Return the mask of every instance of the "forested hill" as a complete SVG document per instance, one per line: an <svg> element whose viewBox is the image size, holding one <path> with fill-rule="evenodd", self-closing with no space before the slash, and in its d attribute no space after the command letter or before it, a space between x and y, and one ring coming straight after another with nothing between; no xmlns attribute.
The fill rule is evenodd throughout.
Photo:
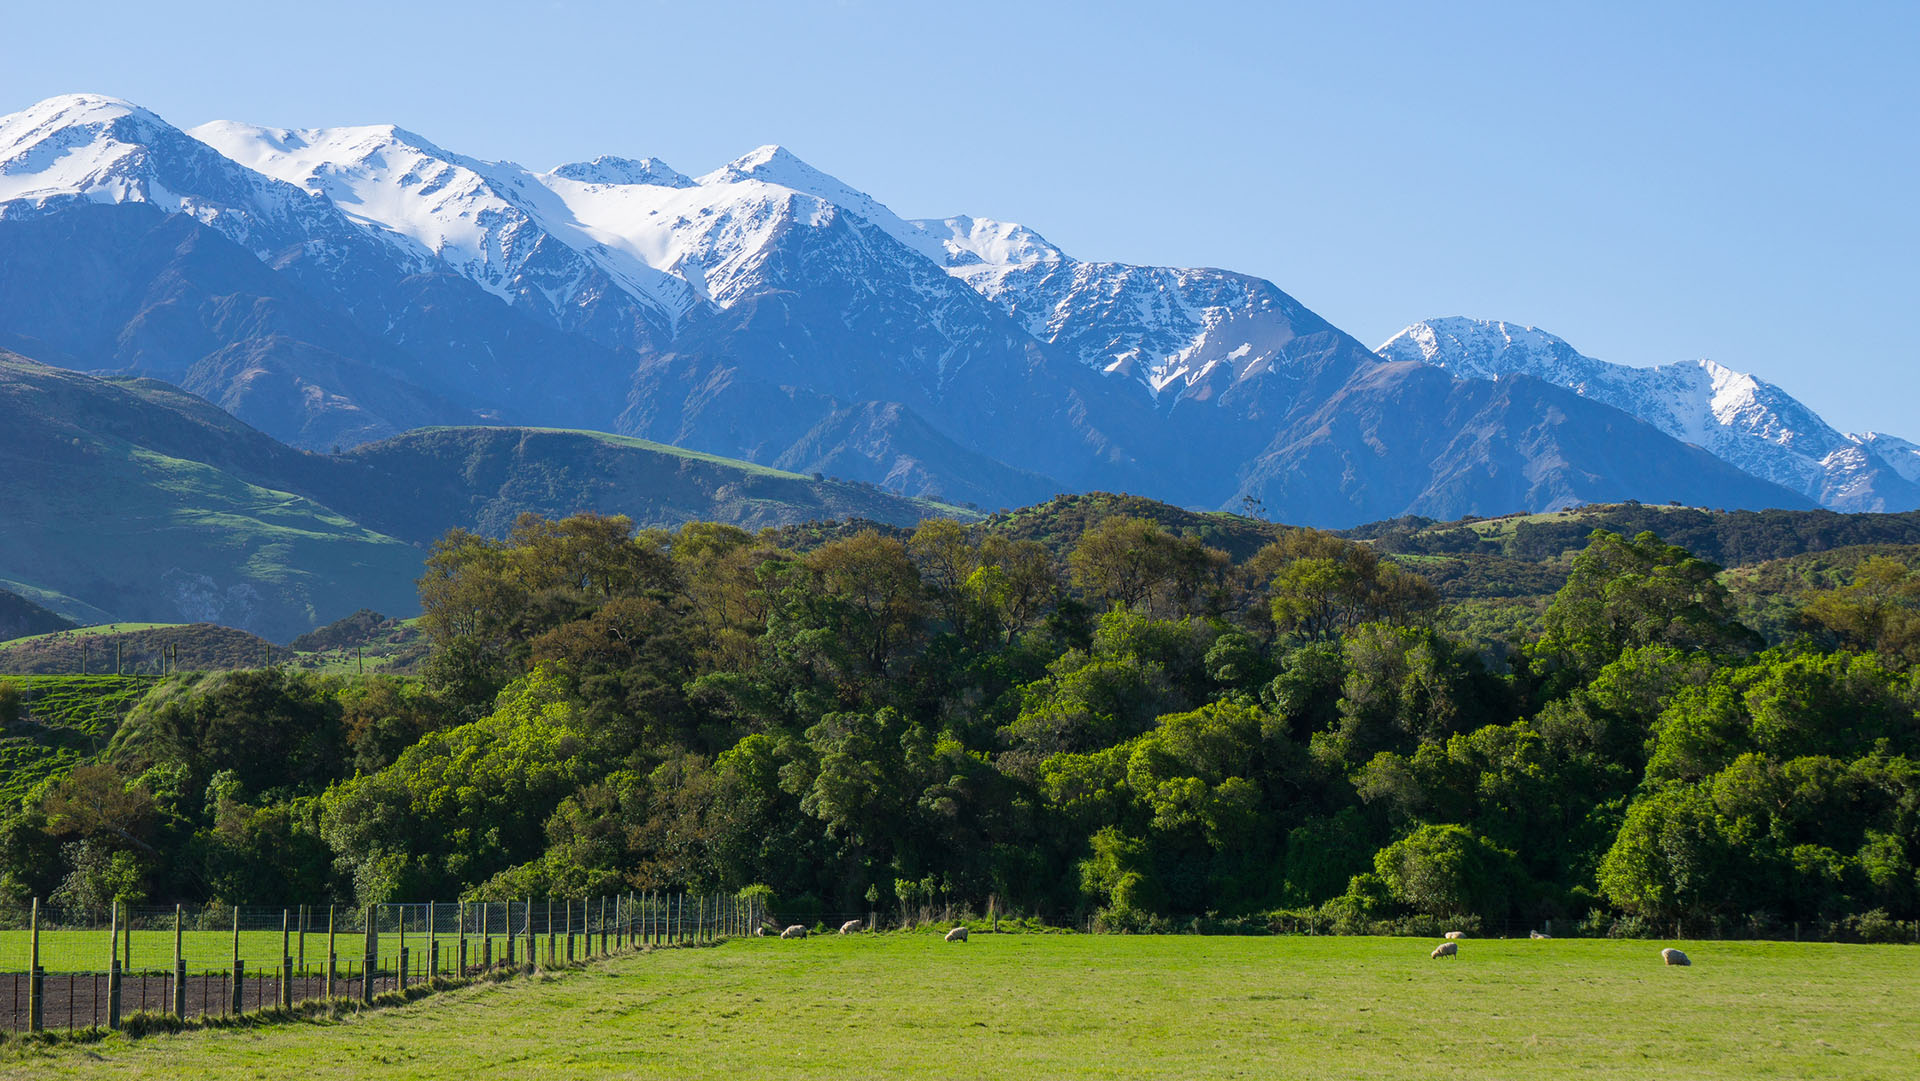
<svg viewBox="0 0 1920 1081"><path fill-rule="evenodd" d="M1857 545L1920 543L1920 512L1844 514L1826 510L1713 510L1702 508L1625 503L1592 505L1559 512L1441 522L1420 518L1395 519L1343 531L1345 536L1366 540L1388 553L1484 555L1538 562L1552 561L1583 546L1595 528L1631 536L1649 530L1701 557L1725 566L1738 566Z"/></svg>
<svg viewBox="0 0 1920 1081"><path fill-rule="evenodd" d="M1526 626L1453 628L1459 613L1416 568L1436 556L1385 557L1374 545L1311 530L1285 530L1241 557L1154 520L1067 500L976 530L946 518L903 529L751 531L709 522L639 532L621 518L522 519L501 539L455 532L434 545L420 589L430 653L415 677L327 675L277 670L169 676L127 711L88 762L50 767L0 819L0 901L225 900L575 896L624 888L770 891L779 914L908 909L942 900L1125 928L1189 927L1194 917L1353 931L1569 921L1595 933L1727 929L1874 938L1920 915L1920 573L1895 545L1759 565L1757 580L1799 582L1770 646L1714 565L1654 536L1599 531L1551 564L1562 579ZM334 646L386 624L370 613L339 627ZM1270 526L1227 518L1222 538Z"/></svg>

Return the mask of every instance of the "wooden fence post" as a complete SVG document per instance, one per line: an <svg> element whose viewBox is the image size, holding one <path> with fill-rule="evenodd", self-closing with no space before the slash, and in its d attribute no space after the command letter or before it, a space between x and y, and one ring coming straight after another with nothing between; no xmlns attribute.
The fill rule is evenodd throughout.
<svg viewBox="0 0 1920 1081"><path fill-rule="evenodd" d="M456 932L458 940L458 974L461 979L466 979L468 975L467 902L463 900L458 903Z"/></svg>
<svg viewBox="0 0 1920 1081"><path fill-rule="evenodd" d="M406 941L406 904L396 905L399 921L398 956L398 966L396 984L397 990L404 990L407 985L410 954Z"/></svg>
<svg viewBox="0 0 1920 1081"><path fill-rule="evenodd" d="M575 961L575 946L572 915L571 899L566 899L563 903L565 911L565 926L566 960L569 965Z"/></svg>
<svg viewBox="0 0 1920 1081"><path fill-rule="evenodd" d="M335 951L335 926L336 906L330 903L328 915L327 942L327 964L324 988L325 997L331 1001L335 996L335 985L337 961L337 955Z"/></svg>
<svg viewBox="0 0 1920 1081"><path fill-rule="evenodd" d="M600 900L600 937L599 950L600 956L604 958L608 951L607 899L604 895Z"/></svg>
<svg viewBox="0 0 1920 1081"><path fill-rule="evenodd" d="M28 993L28 1032L42 1032L44 1002L44 974L40 968L39 933L39 901L37 897L31 901L30 920L30 951Z"/></svg>
<svg viewBox="0 0 1920 1081"><path fill-rule="evenodd" d="M280 972L279 1004L283 1009L291 1007L293 999L292 979L293 975L293 959L291 951L291 911L283 907L283 930Z"/></svg>
<svg viewBox="0 0 1920 1081"><path fill-rule="evenodd" d="M553 906L551 893L546 904L545 918L547 967L551 969L556 967L556 939L553 924Z"/></svg>
<svg viewBox="0 0 1920 1081"><path fill-rule="evenodd" d="M121 1000L121 977L122 973L120 952L119 919L120 902L116 899L110 903L110 962L108 974L108 989L107 1023L109 1030L118 1030L120 1026Z"/></svg>
<svg viewBox="0 0 1920 1081"><path fill-rule="evenodd" d="M244 963L240 956L240 908L236 903L233 907L232 966L232 977L230 987L230 1004L232 1017L240 1017L244 1011Z"/></svg>
<svg viewBox="0 0 1920 1081"><path fill-rule="evenodd" d="M174 922L172 1012L176 1018L184 1018L186 1002L186 968L183 953L183 906L177 903Z"/></svg>
<svg viewBox="0 0 1920 1081"><path fill-rule="evenodd" d="M377 965L377 925L376 906L369 904L366 909L363 944L363 956L361 998L362 1004L368 1004L372 1001L375 972Z"/></svg>

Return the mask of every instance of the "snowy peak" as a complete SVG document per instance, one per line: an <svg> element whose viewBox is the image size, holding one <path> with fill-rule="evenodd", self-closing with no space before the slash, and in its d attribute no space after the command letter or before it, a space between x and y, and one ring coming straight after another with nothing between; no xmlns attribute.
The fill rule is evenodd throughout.
<svg viewBox="0 0 1920 1081"><path fill-rule="evenodd" d="M119 99L89 93L55 97L0 119L0 201L28 200L39 201L73 195L97 202L170 202L172 193L159 187L151 157L151 146L180 134L155 114Z"/></svg>
<svg viewBox="0 0 1920 1081"><path fill-rule="evenodd" d="M956 268L979 266L1003 268L1041 263L1057 263L1067 258L1063 252L1036 232L1020 224L966 216L916 220L912 224L937 239L946 253L948 266Z"/></svg>
<svg viewBox="0 0 1920 1081"><path fill-rule="evenodd" d="M1858 440L1842 435L1782 388L1706 358L1638 369L1585 356L1563 339L1537 328L1499 321L1449 317L1412 324L1376 350L1385 359L1429 364L1467 378L1494 379L1519 373L1556 384L1634 415L1678 439L1696 444L1748 473L1801 492L1836 510L1907 509L1920 503L1914 482Z"/></svg>
<svg viewBox="0 0 1920 1081"><path fill-rule="evenodd" d="M552 170L551 175L587 184L656 186L679 189L693 187L696 182L656 158L648 157L639 159L602 155L589 162L576 162L564 164Z"/></svg>
<svg viewBox="0 0 1920 1081"><path fill-rule="evenodd" d="M1507 374L1522 373L1548 379L1543 370L1570 377L1590 374L1602 363L1580 354L1563 339L1533 327L1503 322L1450 317L1416 323L1406 328L1376 350L1384 358L1396 361L1413 361L1447 369L1460 377L1494 379ZM1555 382L1571 386L1573 381L1551 378Z"/></svg>
<svg viewBox="0 0 1920 1081"><path fill-rule="evenodd" d="M1876 454L1901 476L1911 482L1920 485L1920 446L1907 440L1882 433L1868 432L1849 437L1871 453Z"/></svg>
<svg viewBox="0 0 1920 1081"><path fill-rule="evenodd" d="M699 183L704 185L742 182L752 180L773 184L815 194L836 190L851 190L839 180L817 170L782 146L769 144L754 149L699 179Z"/></svg>
<svg viewBox="0 0 1920 1081"><path fill-rule="evenodd" d="M649 314L649 320L664 331L702 300L689 285L582 225L562 199L538 177L516 164L487 162L451 153L408 130L390 125L290 130L218 121L192 129L191 135L249 168L323 196L369 229L406 251L439 262L509 303L529 308L564 325L581 304L614 287L638 301Z"/></svg>

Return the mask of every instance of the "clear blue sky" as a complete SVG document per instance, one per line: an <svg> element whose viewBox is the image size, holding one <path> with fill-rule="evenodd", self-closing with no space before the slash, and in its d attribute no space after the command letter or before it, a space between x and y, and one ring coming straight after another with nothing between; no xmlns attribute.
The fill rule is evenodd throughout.
<svg viewBox="0 0 1920 1081"><path fill-rule="evenodd" d="M1637 365L1708 356L1780 383L1844 430L1874 428L1920 439L1920 353L1912 327L1920 299L1920 3L1472 4L909 2L364 2L183 2L10 9L0 44L0 113L83 88L134 99L182 126L223 118L286 126L397 122L460 152L543 167L603 153L658 157L699 174L761 143L777 142L911 217L964 213L1022 221L1083 258L1228 267L1265 276L1371 346L1415 319L1455 313L1538 324L1599 358Z"/></svg>

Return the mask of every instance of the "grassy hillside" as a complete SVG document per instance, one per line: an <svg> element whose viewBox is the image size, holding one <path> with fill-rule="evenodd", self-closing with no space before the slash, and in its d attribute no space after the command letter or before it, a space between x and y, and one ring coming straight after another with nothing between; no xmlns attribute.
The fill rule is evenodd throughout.
<svg viewBox="0 0 1920 1081"><path fill-rule="evenodd" d="M122 623L63 631L0 644L0 672L51 674L97 674L160 675L169 668L181 671L207 671L260 667L293 661L295 653L255 635L229 627L206 623L179 625Z"/></svg>
<svg viewBox="0 0 1920 1081"><path fill-rule="evenodd" d="M148 622L212 621L281 640L360 607L401 608L411 603L420 556L416 548L363 527L292 489L307 480L316 457L284 448L193 398L150 381L106 382L0 354L0 494L9 509L0 526L0 578L24 582L124 620Z"/></svg>
<svg viewBox="0 0 1920 1081"><path fill-rule="evenodd" d="M21 717L0 733L0 807L10 808L47 778L61 776L105 748L122 718L155 682L149 677L86 676L9 676L0 678L21 692L24 708Z"/></svg>
<svg viewBox="0 0 1920 1081"><path fill-rule="evenodd" d="M362 522L393 536L427 542L455 525L490 535L503 535L520 513L529 511L551 517L583 512L626 515L642 526L675 526L692 520L719 521L751 528L788 525L811 520L861 518L904 526L935 516L970 518L978 515L959 507L898 496L868 484L826 480L642 440L599 433L550 429L473 427L421 429L344 454L324 498Z"/></svg>
<svg viewBox="0 0 1920 1081"><path fill-rule="evenodd" d="M759 527L823 518L864 518L906 525L933 515L973 516L962 508L901 498L869 485L822 480L638 440L585 432L490 428L426 429L332 457L282 446L194 396L153 380L97 380L0 351L0 496L9 511L0 521L0 585L70 621L218 622L281 642L364 608L407 616L418 610L414 587L425 545L454 526L500 535L522 511L558 516L585 511L628 515L640 524L670 526L698 518ZM0 628L7 638L53 628L36 624Z"/></svg>
<svg viewBox="0 0 1920 1081"><path fill-rule="evenodd" d="M15 638L61 630L74 626L74 621L46 608L32 600L15 593L0 588L0 642Z"/></svg>
<svg viewBox="0 0 1920 1081"><path fill-rule="evenodd" d="M1655 942L1606 940L1468 941L1454 960L1428 960L1429 942L1413 939L985 935L954 945L929 934L730 941L716 948L662 949L555 976L466 989L359 1016L41 1050L22 1048L0 1063L0 1075L25 1078L300 1078L306 1081L366 1077L454 1079L511 1076L767 1079L771 1081L865 1078L1433 1078L1468 1074L1521 1081L1586 1075L1625 1079L1890 1078L1909 1076L1920 1045L1907 1005L1920 990L1920 970L1905 947L1686 942L1693 967L1662 967Z"/></svg>

